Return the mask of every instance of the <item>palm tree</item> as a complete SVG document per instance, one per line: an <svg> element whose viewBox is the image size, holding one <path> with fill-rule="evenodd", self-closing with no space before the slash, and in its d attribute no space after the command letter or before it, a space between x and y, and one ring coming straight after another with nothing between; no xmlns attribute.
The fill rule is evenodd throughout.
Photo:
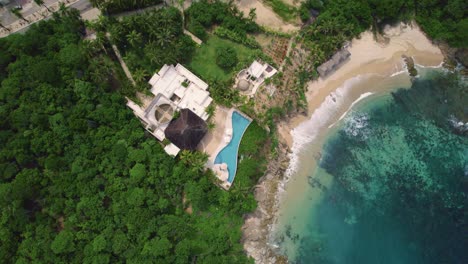
<svg viewBox="0 0 468 264"><path fill-rule="evenodd" d="M98 43L94 42L96 41L84 40L82 43L81 48L84 54L87 58L92 58L100 48Z"/></svg>
<svg viewBox="0 0 468 264"><path fill-rule="evenodd" d="M146 77L148 76L148 74L146 70L141 68L137 68L133 74L133 79L138 83L144 82Z"/></svg>
<svg viewBox="0 0 468 264"><path fill-rule="evenodd" d="M92 21L94 22L89 21L86 23L90 23L86 26L98 31L105 31L105 27L107 24L109 20L108 17L105 16L101 14L101 15L98 16L97 20Z"/></svg>
<svg viewBox="0 0 468 264"><path fill-rule="evenodd" d="M208 155L205 153L194 151L183 150L180 154L180 158L183 163L189 166L191 170L198 172L202 171L208 159Z"/></svg>
<svg viewBox="0 0 468 264"><path fill-rule="evenodd" d="M164 47L172 41L172 39L174 36L170 29L166 27L159 32L157 39L157 42L159 46Z"/></svg>
<svg viewBox="0 0 468 264"><path fill-rule="evenodd" d="M170 21L171 23L172 18L169 12L163 12L160 14L156 15L156 13L153 13L156 17L159 22L165 27L169 26Z"/></svg>
<svg viewBox="0 0 468 264"><path fill-rule="evenodd" d="M207 114L211 117L212 116L213 116L216 110L215 106L213 105L215 104L210 104L206 109Z"/></svg>
<svg viewBox="0 0 468 264"><path fill-rule="evenodd" d="M35 3L39 6L44 6L51 14L52 12L45 4L43 0L33 0L34 2Z"/></svg>
<svg viewBox="0 0 468 264"><path fill-rule="evenodd" d="M6 27L2 24L0 22L0 27L8 31L8 32L12 31L10 29Z"/></svg>
<svg viewBox="0 0 468 264"><path fill-rule="evenodd" d="M155 43L154 42L150 42L145 48L145 53L147 57L149 57L150 62L154 64L158 64L160 62L161 58L159 51L155 45Z"/></svg>
<svg viewBox="0 0 468 264"><path fill-rule="evenodd" d="M256 17L256 8L251 8L249 12L249 16L248 14L249 20L254 21Z"/></svg>
<svg viewBox="0 0 468 264"><path fill-rule="evenodd" d="M216 124L213 122L209 122L207 126L209 131L213 131L216 127Z"/></svg>
<svg viewBox="0 0 468 264"><path fill-rule="evenodd" d="M11 8L11 13L20 19L24 20L25 22L30 23L30 21L24 18L20 11L20 9L14 8L12 10Z"/></svg>
<svg viewBox="0 0 468 264"><path fill-rule="evenodd" d="M59 12L62 16L63 15L67 14L67 10L68 12L66 5L62 2L60 2L59 7Z"/></svg>
<svg viewBox="0 0 468 264"><path fill-rule="evenodd" d="M90 2L92 6L97 8L102 9L103 5L102 6L103 1L97 0L89 0L89 2Z"/></svg>
<svg viewBox="0 0 468 264"><path fill-rule="evenodd" d="M130 45L134 47L139 43L140 43L142 38L141 33L137 32L136 30L132 30L128 35L127 33L127 40L130 44Z"/></svg>
<svg viewBox="0 0 468 264"><path fill-rule="evenodd" d="M106 42L106 35L102 32L97 32L96 35L96 39L93 41L97 47L99 47L107 53L107 51L104 46Z"/></svg>

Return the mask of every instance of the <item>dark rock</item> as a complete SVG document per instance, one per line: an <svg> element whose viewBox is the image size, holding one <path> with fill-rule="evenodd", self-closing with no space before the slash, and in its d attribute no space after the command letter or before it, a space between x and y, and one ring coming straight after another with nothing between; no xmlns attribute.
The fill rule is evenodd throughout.
<svg viewBox="0 0 468 264"><path fill-rule="evenodd" d="M409 75L412 77L418 76L417 75L418 73L416 69L415 68L414 61L412 57L409 57L405 55L402 55L402 57L404 60L406 64L408 71Z"/></svg>
<svg viewBox="0 0 468 264"><path fill-rule="evenodd" d="M460 63L466 68L468 68L468 49L466 48L461 48L456 51L454 56L456 60Z"/></svg>

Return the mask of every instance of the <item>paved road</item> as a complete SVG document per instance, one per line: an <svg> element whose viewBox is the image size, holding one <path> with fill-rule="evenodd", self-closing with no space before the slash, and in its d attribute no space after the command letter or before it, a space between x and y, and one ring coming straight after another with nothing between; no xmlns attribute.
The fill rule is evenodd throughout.
<svg viewBox="0 0 468 264"><path fill-rule="evenodd" d="M16 0L18 1L13 1L5 7L0 9L0 21L4 26L9 25L19 19L15 16L8 10L12 9L15 6L21 4L23 7L21 14L25 17L42 9L44 7L40 7L31 0ZM79 0L79 1L71 5L71 7L78 9L81 13L90 10L92 7L88 0ZM49 6L59 1L57 0L43 0L46 6Z"/></svg>
<svg viewBox="0 0 468 264"><path fill-rule="evenodd" d="M83 13L93 8L89 0L79 0L79 1L69 6L72 8L73 8L77 9L81 13Z"/></svg>

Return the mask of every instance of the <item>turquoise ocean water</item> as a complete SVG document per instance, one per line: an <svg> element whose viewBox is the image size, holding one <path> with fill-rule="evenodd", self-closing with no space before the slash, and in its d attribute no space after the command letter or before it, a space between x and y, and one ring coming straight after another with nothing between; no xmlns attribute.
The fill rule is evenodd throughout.
<svg viewBox="0 0 468 264"><path fill-rule="evenodd" d="M280 249L287 247L295 253L288 257L292 263L355 263L360 264L391 263L468 263L468 94L467 84L457 75L434 70L425 76L414 81L410 89L395 89L393 93L363 101L354 107L327 138L316 170L310 173L308 180L311 191L320 193L320 200L296 205L301 208L289 221L283 223L282 239L278 242ZM298 218L306 223L300 231L293 227Z"/></svg>

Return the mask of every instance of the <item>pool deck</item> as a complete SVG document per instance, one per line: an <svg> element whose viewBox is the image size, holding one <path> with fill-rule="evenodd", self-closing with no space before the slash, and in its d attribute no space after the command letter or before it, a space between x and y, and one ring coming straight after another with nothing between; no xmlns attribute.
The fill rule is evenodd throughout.
<svg viewBox="0 0 468 264"><path fill-rule="evenodd" d="M208 163L214 164L214 161L219 150L218 149L221 144L224 144L224 138L226 129L226 125L229 125L232 129L232 123L229 119L230 115L229 114L230 110L220 106L216 106L215 115L209 120L215 124L214 128L209 130L198 146L198 150L204 152L209 155Z"/></svg>
<svg viewBox="0 0 468 264"><path fill-rule="evenodd" d="M228 109L217 105L214 116L210 119L215 125L214 129L208 131L206 135L198 145L198 150L205 152L209 155L208 160L205 166L208 168L213 170L220 181L219 185L226 190L230 190L231 184L226 180L224 181L221 179L226 178L227 180L228 171L220 171L214 163L217 156L220 151L230 143L230 140L226 142L226 134L228 130L233 131L232 126L232 115L234 111L238 112L241 115L251 121L253 120L243 113L236 109L232 108Z"/></svg>

